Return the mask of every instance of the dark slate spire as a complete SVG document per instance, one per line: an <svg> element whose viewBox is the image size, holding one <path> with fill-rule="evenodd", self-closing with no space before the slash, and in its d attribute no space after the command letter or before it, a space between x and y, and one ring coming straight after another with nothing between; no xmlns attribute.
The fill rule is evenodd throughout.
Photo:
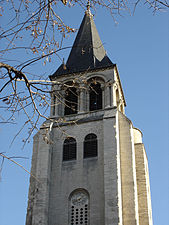
<svg viewBox="0 0 169 225"><path fill-rule="evenodd" d="M105 50L101 41L94 22L93 20L93 16L91 15L89 6L88 6L84 17L77 35L69 56L66 65L62 64L55 73L51 76L50 77L51 79L57 76L68 74L76 73L93 70L101 69L109 67L111 67L114 65L111 61L106 54Z"/></svg>

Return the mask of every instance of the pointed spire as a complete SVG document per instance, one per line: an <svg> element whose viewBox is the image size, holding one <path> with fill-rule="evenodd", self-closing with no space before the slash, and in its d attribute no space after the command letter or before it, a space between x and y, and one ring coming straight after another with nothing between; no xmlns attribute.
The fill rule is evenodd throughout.
<svg viewBox="0 0 169 225"><path fill-rule="evenodd" d="M104 68L111 67L114 65L111 61L106 54L105 50L101 41L94 22L93 17L90 11L90 2L88 2L87 9L79 30L72 48L66 64L66 69L63 69L63 65L61 65L55 73L51 76L50 77L51 79L57 76L68 74L83 72L91 70L103 69Z"/></svg>

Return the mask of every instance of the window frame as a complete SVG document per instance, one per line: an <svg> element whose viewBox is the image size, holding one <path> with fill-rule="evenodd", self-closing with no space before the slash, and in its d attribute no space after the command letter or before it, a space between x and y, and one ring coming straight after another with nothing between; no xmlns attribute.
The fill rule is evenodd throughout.
<svg viewBox="0 0 169 225"><path fill-rule="evenodd" d="M93 133L89 133L91 134L86 135L84 140L83 147L83 158L86 159L90 158L94 158L98 157L98 144L97 135Z"/></svg>
<svg viewBox="0 0 169 225"><path fill-rule="evenodd" d="M90 196L87 190L83 189L76 189L70 194L69 199L69 208L68 212L69 216L68 221L69 219L68 224L71 225L77 225L75 224L81 225L79 224L85 225L89 225L90 223ZM79 200L79 196L80 198L82 200Z"/></svg>
<svg viewBox="0 0 169 225"><path fill-rule="evenodd" d="M64 114L66 116L76 114L78 113L78 95L77 88L75 87L70 87L65 90L65 97ZM68 93L67 95L66 93L67 91Z"/></svg>
<svg viewBox="0 0 169 225"><path fill-rule="evenodd" d="M76 160L77 158L77 144L76 139L73 138L73 137L69 137L65 139L63 145L62 160L63 162L68 161Z"/></svg>
<svg viewBox="0 0 169 225"><path fill-rule="evenodd" d="M103 109L103 91L101 87L101 83L99 82L95 82L97 83L92 82L91 84L90 82L89 97L89 111L94 111Z"/></svg>

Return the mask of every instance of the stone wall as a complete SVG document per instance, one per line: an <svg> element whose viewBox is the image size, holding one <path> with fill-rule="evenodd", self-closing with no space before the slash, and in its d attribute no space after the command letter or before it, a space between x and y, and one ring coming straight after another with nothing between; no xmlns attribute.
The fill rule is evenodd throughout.
<svg viewBox="0 0 169 225"><path fill-rule="evenodd" d="M148 166L147 159L144 147L145 146L141 143L136 143L135 146L136 166L137 182L138 196L139 214L139 219L140 225L142 224L144 225L145 224L152 225L152 214L151 205L150 188L149 181Z"/></svg>
<svg viewBox="0 0 169 225"><path fill-rule="evenodd" d="M135 153L133 137L133 129L131 121L124 115L123 114L119 112L119 124L120 146L120 153L121 173L121 177L122 199L122 207L123 221L123 225L137 225L139 224L138 211L137 188L136 178L135 163Z"/></svg>
<svg viewBox="0 0 169 225"><path fill-rule="evenodd" d="M67 225L69 210L69 197L72 192L77 189L84 189L89 193L90 199L90 224L95 225L117 225L119 221L118 187L117 176L118 171L117 168L117 152L116 129L116 122L115 111L106 115L103 111L101 120L100 113L98 113L98 120L97 118L97 113L93 113L85 119L83 115L83 121L73 125L66 126L62 126L59 128L53 128L52 160L51 167L50 197L49 218L49 225ZM93 133L97 135L98 141L98 157L83 159L83 144L85 136L90 133ZM62 161L63 145L64 140L67 135L70 135L76 139L77 143L77 159L70 161ZM92 115L94 115L92 122Z"/></svg>

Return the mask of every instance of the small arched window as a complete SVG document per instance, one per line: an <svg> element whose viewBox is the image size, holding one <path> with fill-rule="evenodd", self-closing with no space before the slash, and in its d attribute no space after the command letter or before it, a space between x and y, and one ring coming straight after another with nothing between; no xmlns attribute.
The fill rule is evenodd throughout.
<svg viewBox="0 0 169 225"><path fill-rule="evenodd" d="M97 156L97 151L98 153L97 148L97 136L94 134L89 134L85 137L84 144L84 158L95 157Z"/></svg>
<svg viewBox="0 0 169 225"><path fill-rule="evenodd" d="M76 140L74 138L70 137L70 138L65 139L63 146L63 161L74 160L76 159Z"/></svg>
<svg viewBox="0 0 169 225"><path fill-rule="evenodd" d="M92 111L102 109L102 93L101 84L99 83L91 83L90 87L89 98L90 105L89 106L90 111Z"/></svg>
<svg viewBox="0 0 169 225"><path fill-rule="evenodd" d="M65 110L64 114L66 115L77 114L78 104L78 98L77 91L75 87L71 87L67 89L65 93Z"/></svg>
<svg viewBox="0 0 169 225"><path fill-rule="evenodd" d="M89 195L87 191L83 189L79 189L81 190L76 190L70 195L69 200L69 225L89 225L90 213L89 202L90 204L89 199Z"/></svg>

